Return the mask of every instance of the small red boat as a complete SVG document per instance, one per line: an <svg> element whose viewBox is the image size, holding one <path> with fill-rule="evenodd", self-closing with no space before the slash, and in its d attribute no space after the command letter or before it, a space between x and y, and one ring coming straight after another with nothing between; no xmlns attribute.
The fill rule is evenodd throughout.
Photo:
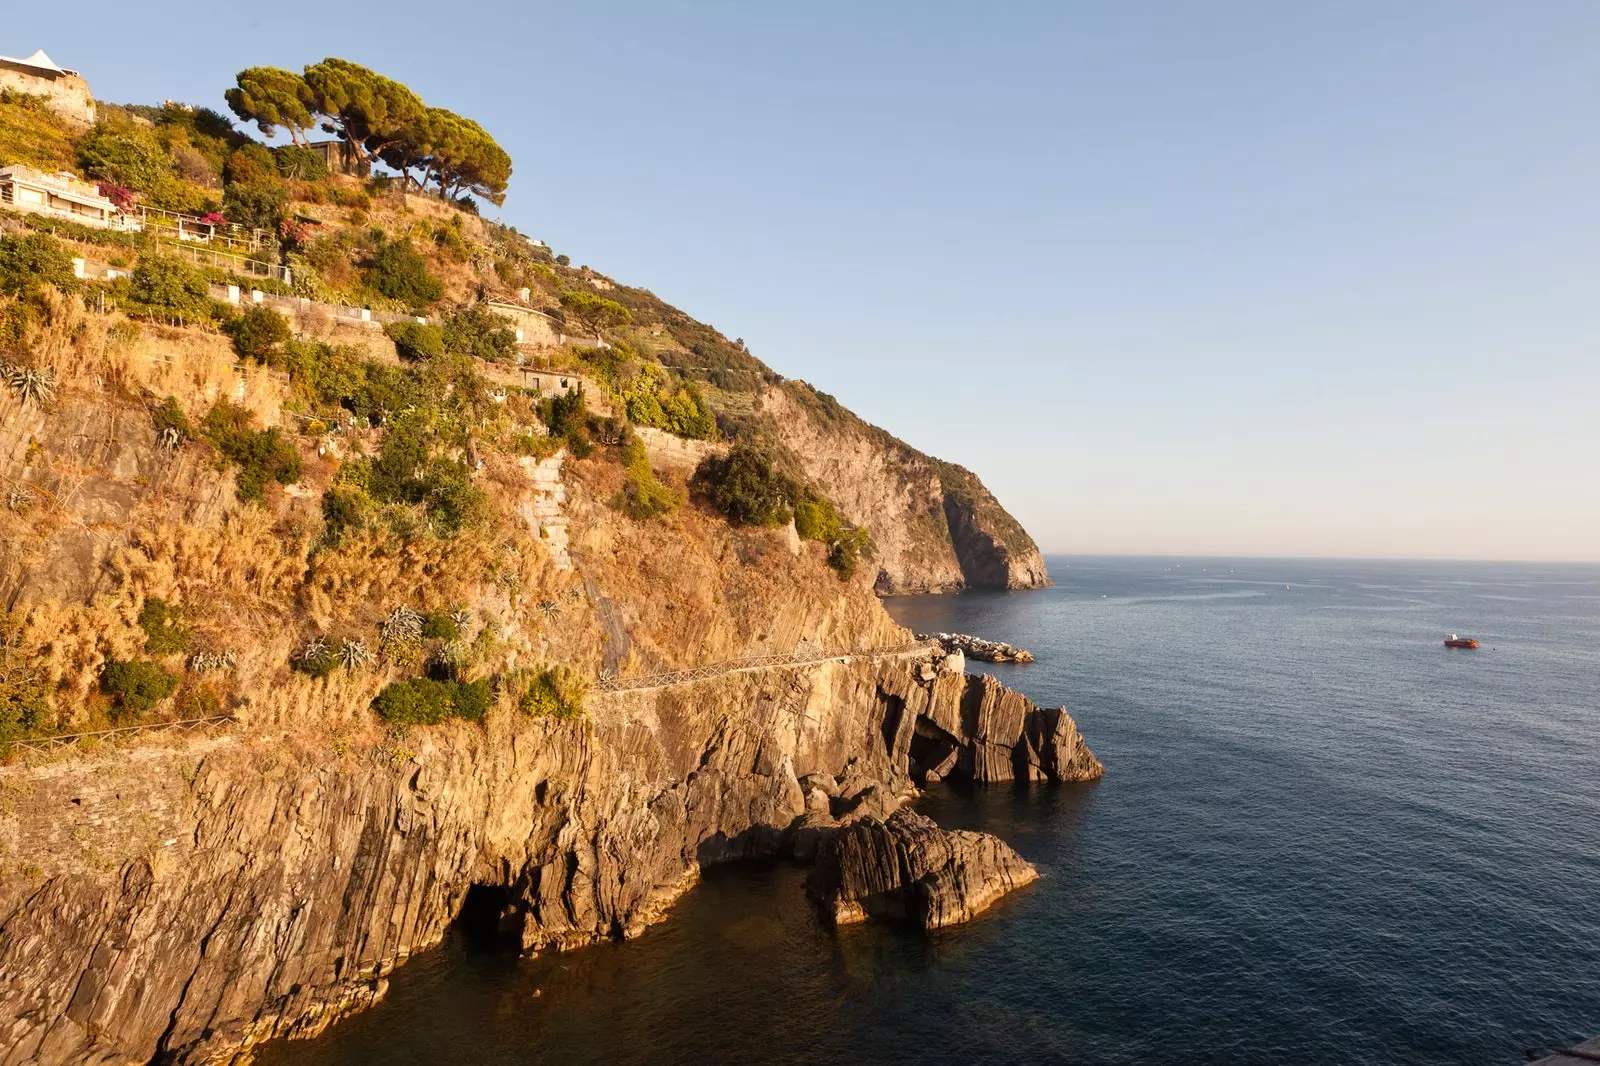
<svg viewBox="0 0 1600 1066"><path fill-rule="evenodd" d="M1453 633L1444 641L1444 646L1448 648L1463 649L1479 649L1479 644L1478 640L1467 637L1462 637Z"/></svg>

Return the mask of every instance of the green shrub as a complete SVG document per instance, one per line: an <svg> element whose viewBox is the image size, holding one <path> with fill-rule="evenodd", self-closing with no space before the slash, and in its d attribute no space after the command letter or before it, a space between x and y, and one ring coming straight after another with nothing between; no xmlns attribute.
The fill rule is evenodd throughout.
<svg viewBox="0 0 1600 1066"><path fill-rule="evenodd" d="M252 142L240 146L227 157L223 170L227 185L249 185L273 180L278 172L278 164L272 149L260 144Z"/></svg>
<svg viewBox="0 0 1600 1066"><path fill-rule="evenodd" d="M358 349L331 346L322 342L289 340L268 357L269 364L280 366L288 372L296 393L317 408L344 406L353 409L368 380L368 365Z"/></svg>
<svg viewBox="0 0 1600 1066"><path fill-rule="evenodd" d="M277 427L260 431L253 428L254 419L249 410L220 399L208 413L205 420L205 433L224 458L236 468L237 494L241 500L261 500L268 480L287 485L298 481L301 467L300 455L291 440L284 439Z"/></svg>
<svg viewBox="0 0 1600 1066"><path fill-rule="evenodd" d="M75 292L80 285L74 274L72 256L52 237L43 233L27 233L15 236L0 237L0 293L18 298L35 292L47 283L64 292Z"/></svg>
<svg viewBox="0 0 1600 1066"><path fill-rule="evenodd" d="M163 599L151 597L146 599L137 621L146 636L146 650L155 656L187 651L190 635L182 610L169 604Z"/></svg>
<svg viewBox="0 0 1600 1066"><path fill-rule="evenodd" d="M417 322L402 322L385 325L385 333L394 343L399 357L412 361L421 361L445 354L445 332L440 327Z"/></svg>
<svg viewBox="0 0 1600 1066"><path fill-rule="evenodd" d="M274 179L251 181L247 183L231 183L226 186L223 199L223 213L229 222L246 227L268 230L276 233L281 225L288 217L288 193L282 183Z"/></svg>
<svg viewBox="0 0 1600 1066"><path fill-rule="evenodd" d="M293 336L288 320L277 311L265 306L255 306L242 315L225 323L224 330L231 336L234 349L241 356L271 363L275 349L291 340Z"/></svg>
<svg viewBox="0 0 1600 1066"><path fill-rule="evenodd" d="M112 720L139 717L172 695L178 685L178 677L153 662L142 660L122 660L110 659L105 665L100 676L100 687L113 701Z"/></svg>
<svg viewBox="0 0 1600 1066"><path fill-rule="evenodd" d="M862 556L870 553L870 540L867 530L860 528L849 528L829 545L828 562L838 573L841 579L848 580L854 575L859 560Z"/></svg>
<svg viewBox="0 0 1600 1066"><path fill-rule="evenodd" d="M372 504L367 494L358 488L331 488L324 494L322 506L324 521L324 541L331 546L339 545L349 532L365 528L370 519Z"/></svg>
<svg viewBox="0 0 1600 1066"><path fill-rule="evenodd" d="M309 182L319 182L327 179L329 172L323 157L317 152L310 149L291 144L277 147L273 152L274 159L278 173L284 177Z"/></svg>
<svg viewBox="0 0 1600 1066"><path fill-rule="evenodd" d="M436 724L452 717L475 721L483 719L491 701L491 691L487 680L468 683L444 681L424 677L394 682L386 686L373 700L373 709L387 721L398 724Z"/></svg>
<svg viewBox="0 0 1600 1066"><path fill-rule="evenodd" d="M522 712L532 717L554 717L564 719L575 719L584 715L584 704L588 691L588 682L567 667L557 666L535 671L520 671L510 679L510 687L516 694L518 705Z"/></svg>
<svg viewBox="0 0 1600 1066"><path fill-rule="evenodd" d="M116 284L126 310L143 316L189 323L206 323L224 316L227 308L211 298L209 282L204 273L186 261L173 256L151 255L143 257L128 279L119 279Z"/></svg>
<svg viewBox="0 0 1600 1066"><path fill-rule="evenodd" d="M397 420L384 438L378 457L372 462L369 483L372 496L383 503L422 504L436 534L449 537L479 523L488 513L488 496L470 483L470 472L464 461L431 456L432 437L425 417L418 413Z"/></svg>
<svg viewBox="0 0 1600 1066"><path fill-rule="evenodd" d="M152 418L159 440L170 433L171 439L175 445L180 445L193 437L193 429L176 397L169 396L152 410Z"/></svg>
<svg viewBox="0 0 1600 1066"><path fill-rule="evenodd" d="M89 178L113 183L147 195L157 193L172 175L173 161L153 131L125 118L107 115L77 143L78 164Z"/></svg>
<svg viewBox="0 0 1600 1066"><path fill-rule="evenodd" d="M423 617L422 636L428 639L455 640L461 636L459 627L451 611L439 610L426 613Z"/></svg>
<svg viewBox="0 0 1600 1066"><path fill-rule="evenodd" d="M611 501L613 507L635 520L642 521L676 511L682 502L678 492L658 481L650 465L647 452L641 440L629 432L623 444L623 458L627 473L623 486Z"/></svg>
<svg viewBox="0 0 1600 1066"><path fill-rule="evenodd" d="M734 446L726 456L708 456L697 468L691 483L698 492L731 522L737 525L768 526L783 525L791 519L793 505L799 495L799 488L793 480L777 471L768 456L743 444Z"/></svg>
<svg viewBox="0 0 1600 1066"><path fill-rule="evenodd" d="M516 336L511 320L490 310L484 304L476 304L453 312L446 317L443 326L443 345L446 352L476 356L485 360L506 362L514 360L516 352Z"/></svg>
<svg viewBox="0 0 1600 1066"><path fill-rule="evenodd" d="M400 301L413 308L423 308L441 299L443 295L443 283L428 272L426 260L413 249L408 241L385 241L376 251L369 267L368 282L372 289L382 296Z"/></svg>
<svg viewBox="0 0 1600 1066"><path fill-rule="evenodd" d="M539 413L548 428L551 437L561 439L576 458L586 458L592 449L587 426L588 420L586 400L582 386L569 393L555 395L540 405Z"/></svg>

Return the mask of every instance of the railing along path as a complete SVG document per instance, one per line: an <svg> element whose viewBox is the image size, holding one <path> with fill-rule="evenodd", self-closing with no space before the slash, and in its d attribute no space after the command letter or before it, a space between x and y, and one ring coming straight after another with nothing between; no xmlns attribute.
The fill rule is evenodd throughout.
<svg viewBox="0 0 1600 1066"><path fill-rule="evenodd" d="M904 644L871 649L813 649L784 653L727 660L687 670L667 671L622 678L603 678L593 684L593 690L601 692L619 692L689 683L747 669L789 665L803 665L823 662L831 659L850 660L885 658L936 647L936 642L916 641Z"/></svg>
<svg viewBox="0 0 1600 1066"><path fill-rule="evenodd" d="M208 717L170 721L145 723L105 730L15 740L12 747L48 750L73 744L88 738L103 739L157 732L190 732L201 727L236 722L236 717L230 713Z"/></svg>

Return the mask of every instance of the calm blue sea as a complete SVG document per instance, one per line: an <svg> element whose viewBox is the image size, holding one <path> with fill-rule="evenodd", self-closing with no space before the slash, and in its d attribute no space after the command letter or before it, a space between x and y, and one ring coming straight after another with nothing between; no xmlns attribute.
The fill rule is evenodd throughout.
<svg viewBox="0 0 1600 1066"><path fill-rule="evenodd" d="M802 871L781 864L714 869L667 921L634 942L520 961L460 935L396 972L388 1001L314 1041L274 1046L265 1064L862 1062L989 1063L1519 1063L1524 1049L1600 1035L1600 567L1491 564L1051 558L1056 587L1042 592L894 599L889 610L912 628L969 631L1034 649L1037 664L987 668L1043 705L1067 703L1108 772L1098 785L933 791L920 807L945 825L997 832L1046 875L969 926L929 937L874 925L833 932L819 926L801 896ZM1480 638L1480 652L1448 652L1440 642L1452 630Z"/></svg>

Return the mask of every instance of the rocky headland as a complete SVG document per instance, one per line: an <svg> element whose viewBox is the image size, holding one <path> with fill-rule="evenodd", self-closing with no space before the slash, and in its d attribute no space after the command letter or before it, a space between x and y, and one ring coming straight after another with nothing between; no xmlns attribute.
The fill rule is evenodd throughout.
<svg viewBox="0 0 1600 1066"><path fill-rule="evenodd" d="M105 108L89 133L9 98L0 117L51 150L31 163L53 174L76 158L90 180L109 143L153 161L159 184L120 192L130 203L156 196L272 216L249 225L186 214L189 240L88 229L69 218L0 214L0 932L0 1065L233 1062L263 1039L310 1035L384 995L389 974L470 910L521 950L562 949L640 934L712 863L784 855L817 864L814 894L834 917L885 916L936 928L966 919L1032 876L1026 862L990 836L944 832L903 807L934 782L1080 782L1103 772L1071 718L964 669L983 647L917 642L883 610L882 593L1048 585L1039 548L973 473L912 448L644 289L622 285L452 201L337 172L191 107ZM248 278L196 266L212 242L273 260ZM307 75L408 92L365 68L330 58Z"/></svg>

